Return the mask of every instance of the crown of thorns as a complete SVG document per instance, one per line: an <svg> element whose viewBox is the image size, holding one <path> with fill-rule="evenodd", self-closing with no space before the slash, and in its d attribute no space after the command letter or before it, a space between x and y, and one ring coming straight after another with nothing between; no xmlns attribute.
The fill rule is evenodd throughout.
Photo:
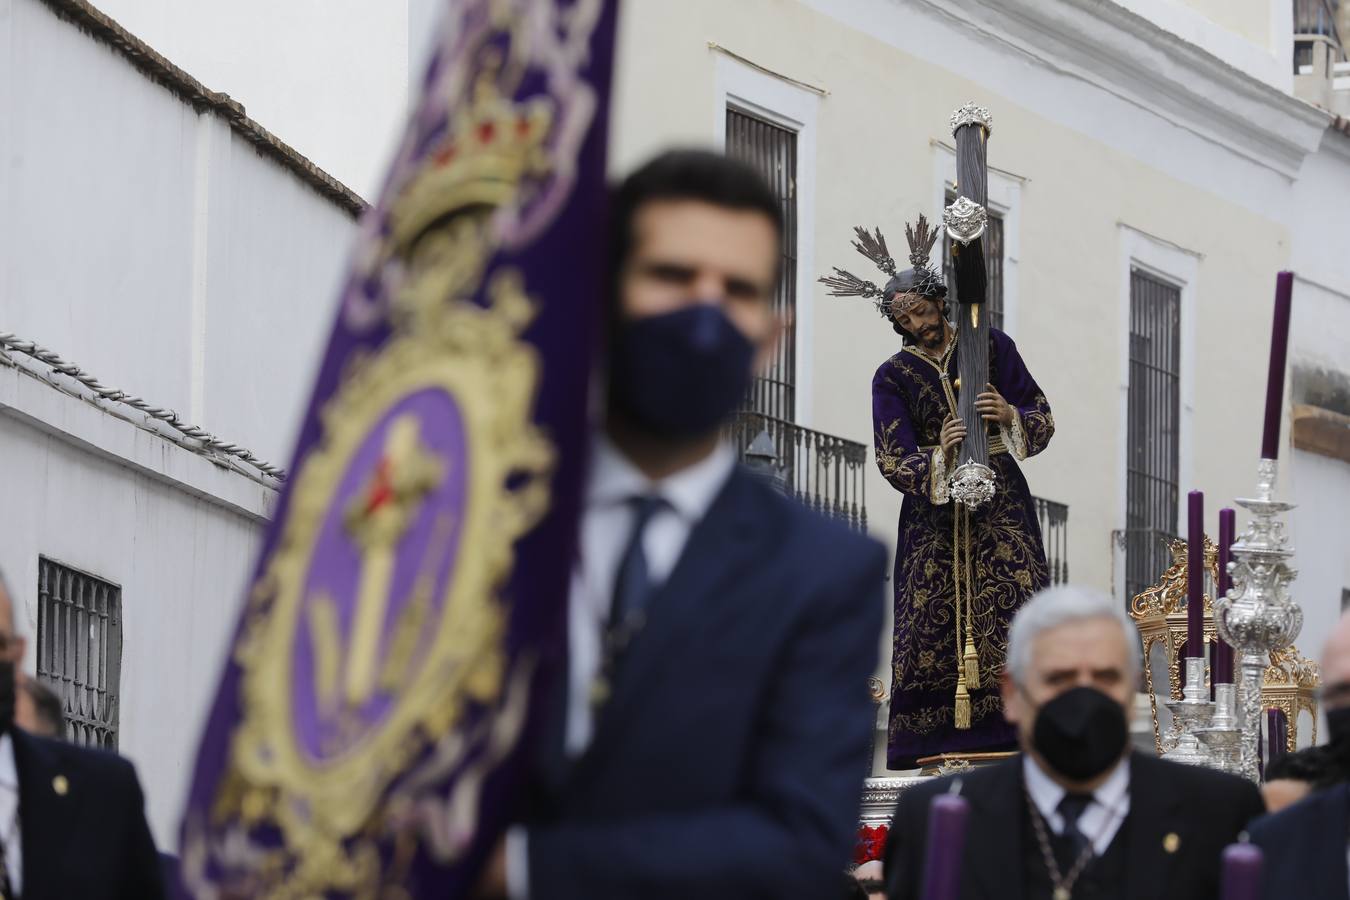
<svg viewBox="0 0 1350 900"><path fill-rule="evenodd" d="M839 297L861 297L872 300L879 313L889 321L895 313L906 311L924 298L941 298L947 291L941 273L929 264L929 258L939 232L930 226L925 216L921 214L914 225L906 225L906 235L910 250L909 259L912 269L899 273L879 227L870 232L861 226L855 226L852 244L855 249L874 263L889 279L884 289L839 267L832 267L835 274L818 278L819 282L830 288L829 295ZM893 299L899 302L899 308L893 308ZM898 293L902 296L893 298Z"/></svg>

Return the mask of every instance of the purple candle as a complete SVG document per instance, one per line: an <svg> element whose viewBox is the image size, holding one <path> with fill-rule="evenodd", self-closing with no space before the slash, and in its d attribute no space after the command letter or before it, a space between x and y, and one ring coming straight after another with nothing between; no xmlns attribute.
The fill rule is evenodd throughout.
<svg viewBox="0 0 1350 900"><path fill-rule="evenodd" d="M1188 495L1188 553L1187 564L1188 606L1186 657L1204 657L1204 558L1203 493L1199 491L1191 491Z"/></svg>
<svg viewBox="0 0 1350 900"><path fill-rule="evenodd" d="M1283 711L1275 707L1268 707L1267 711L1267 751L1265 755L1265 764L1268 765L1287 752L1288 730L1288 723Z"/></svg>
<svg viewBox="0 0 1350 900"><path fill-rule="evenodd" d="M1228 567L1231 557L1231 549L1235 535L1235 511L1229 507L1219 511L1218 544L1218 579L1215 598L1226 596L1231 587L1231 578L1228 572ZM1217 636L1212 663L1212 682L1217 683L1232 683L1234 679L1233 664L1233 647Z"/></svg>
<svg viewBox="0 0 1350 900"><path fill-rule="evenodd" d="M925 866L923 900L955 900L959 897L964 845L970 808L968 801L956 794L946 793L934 797L930 804L926 861Z"/></svg>
<svg viewBox="0 0 1350 900"><path fill-rule="evenodd" d="M1259 900L1262 896L1263 853L1259 847L1249 843L1235 843L1227 846L1222 853L1221 900Z"/></svg>
<svg viewBox="0 0 1350 900"><path fill-rule="evenodd" d="M1293 273L1285 271L1278 274L1271 342L1261 456L1266 459L1277 459L1281 424L1288 339L1290 322Z"/></svg>

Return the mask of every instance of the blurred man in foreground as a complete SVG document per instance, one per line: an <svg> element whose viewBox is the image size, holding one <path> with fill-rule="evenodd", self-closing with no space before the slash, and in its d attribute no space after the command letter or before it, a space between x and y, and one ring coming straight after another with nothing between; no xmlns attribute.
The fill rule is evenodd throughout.
<svg viewBox="0 0 1350 900"><path fill-rule="evenodd" d="M1066 585L1039 593L1013 619L1001 687L1006 717L1017 727L1022 753L1013 759L960 776L960 792L971 804L960 893L962 900L1043 900L1062 897L1120 898L1124 900L1205 900L1217 898L1220 853L1264 807L1255 786L1243 779L1207 769L1180 765L1130 751L1128 715L1140 676L1139 643L1134 626L1116 600L1087 588ZM954 787L950 776L906 791L899 802L887 849L887 885L892 900L921 897L929 801Z"/></svg>
<svg viewBox="0 0 1350 900"><path fill-rule="evenodd" d="M542 750L538 783L526 823L510 833L483 886L485 894L535 900L819 898L836 896L854 841L873 715L866 691L882 627L884 550L877 543L803 509L742 469L719 438L785 324L772 309L782 241L780 206L754 170L710 152L664 153L637 171L618 190L613 217L616 294L610 336L607 421L596 439L583 511L580 552L569 601L569 669L553 732Z"/></svg>
<svg viewBox="0 0 1350 900"><path fill-rule="evenodd" d="M1350 896L1350 865L1347 860L1347 834L1350 827L1350 783L1346 782L1350 752L1350 613L1341 618L1326 644L1321 663L1322 686L1321 704L1328 726L1328 745L1316 749L1328 755L1329 763L1320 791L1316 786L1306 799L1253 823L1250 839L1265 851L1265 894L1266 898L1315 897L1324 900L1348 900Z"/></svg>
<svg viewBox="0 0 1350 900"><path fill-rule="evenodd" d="M1344 781L1345 775L1334 752L1327 745L1317 745L1282 755L1264 766L1264 781L1261 788L1268 812L1273 814L1298 803L1317 791Z"/></svg>
<svg viewBox="0 0 1350 900"><path fill-rule="evenodd" d="M0 841L0 896L39 900L155 900L164 896L157 855L145 817L143 797L132 765L114 754L84 748L34 735L14 726L16 699L16 672L22 662L27 642L16 634L12 598L0 576Z"/></svg>

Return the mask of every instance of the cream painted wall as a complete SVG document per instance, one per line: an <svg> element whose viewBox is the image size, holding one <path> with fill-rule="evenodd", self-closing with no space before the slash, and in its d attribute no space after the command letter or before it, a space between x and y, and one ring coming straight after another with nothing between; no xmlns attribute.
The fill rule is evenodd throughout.
<svg viewBox="0 0 1350 900"><path fill-rule="evenodd" d="M1248 485L1255 455L1264 366L1246 362L1264 357L1270 282L1288 255L1287 234L1273 214L1261 215L1027 108L1015 84L978 84L792 2L749 0L732 5L708 0L691 0L680 5L629 4L624 21L613 166L620 171L668 143L709 143L717 115L712 88L716 43L766 68L828 90L819 102L816 171L800 175L816 182L815 244L816 268L866 266L848 245L853 224L881 225L895 245L903 241L903 223L922 211L932 215L934 140L950 140L944 125L951 110L971 97L987 104L996 116L990 163L1021 177L1018 344L1055 408L1059 432L1048 453L1025 466L1035 494L1070 504L1070 562L1073 579L1111 586L1110 532L1124 520L1116 499L1124 468L1119 456L1120 362L1126 340L1118 324L1122 297L1120 223L1198 253L1197 336L1191 362L1195 376L1193 483L1212 497L1210 513ZM816 338L808 349L815 387L811 427L867 443L871 438L869 384L874 368L898 348L896 337L867 303L829 298L819 285L804 285L799 304L812 304ZM900 498L873 470L869 471L868 513L878 535L891 542ZM1131 126L1170 135L1146 110L1137 110Z"/></svg>
<svg viewBox="0 0 1350 900"><path fill-rule="evenodd" d="M1350 378L1350 260L1345 253L1318 249L1316 235L1350 235L1350 137L1328 130L1319 152L1308 158L1294 190L1296 209L1295 251L1290 267L1299 275L1294 288L1290 357L1292 367L1310 370L1327 370ZM1350 588L1350 515L1350 463L1291 449L1281 465L1282 487L1299 505L1291 515L1291 540L1296 552L1294 564L1299 571L1292 592L1305 611L1304 627L1297 643L1304 654L1317 660L1328 633L1342 613L1341 591Z"/></svg>

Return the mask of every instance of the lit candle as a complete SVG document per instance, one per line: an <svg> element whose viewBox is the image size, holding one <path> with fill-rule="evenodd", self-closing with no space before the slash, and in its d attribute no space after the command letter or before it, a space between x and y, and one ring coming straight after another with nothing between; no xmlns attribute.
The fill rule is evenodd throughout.
<svg viewBox="0 0 1350 900"><path fill-rule="evenodd" d="M1262 896L1263 854L1259 847L1249 843L1235 843L1227 846L1222 853L1221 900L1259 900Z"/></svg>
<svg viewBox="0 0 1350 900"><path fill-rule="evenodd" d="M1186 656L1194 658L1204 656L1204 557L1203 494L1199 491L1191 491L1188 496L1188 556L1187 561L1188 607Z"/></svg>
<svg viewBox="0 0 1350 900"><path fill-rule="evenodd" d="M1226 596L1231 587L1231 577L1228 572L1228 567L1231 557L1231 547L1234 541L1235 531L1235 511L1229 507L1219 511L1218 544L1218 567L1217 598ZM1233 648L1221 638L1217 636L1212 663L1212 682L1217 683L1232 683L1234 678L1233 665Z"/></svg>
<svg viewBox="0 0 1350 900"><path fill-rule="evenodd" d="M1283 406L1284 384L1291 310L1291 297L1294 274L1286 271L1278 273L1271 343L1261 456L1266 459L1277 459Z"/></svg>
<svg viewBox="0 0 1350 900"><path fill-rule="evenodd" d="M923 900L958 900L964 847L970 807L968 801L956 794L946 793L934 797L930 804L926 862L925 866Z"/></svg>

